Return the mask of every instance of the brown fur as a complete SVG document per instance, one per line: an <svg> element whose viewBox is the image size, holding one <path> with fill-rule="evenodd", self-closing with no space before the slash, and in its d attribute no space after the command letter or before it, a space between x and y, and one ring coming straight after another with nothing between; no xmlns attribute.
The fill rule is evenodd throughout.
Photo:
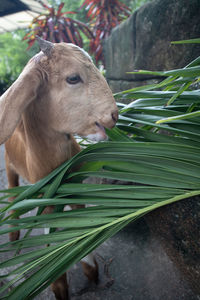
<svg viewBox="0 0 200 300"><path fill-rule="evenodd" d="M41 52L31 59L19 77L0 99L0 144L5 143L6 154L5 156L9 187L13 187L18 185L18 176L21 176L33 184L48 174L62 163L67 160L80 151L80 147L73 137L73 133L83 136L94 135L98 135L98 139L104 139L105 135L96 124L96 122L107 128L111 128L115 125L117 118L117 108L111 92L104 78L92 62L89 57L82 52L79 47L69 44L62 43L53 45L51 53L47 55ZM74 84L67 83L66 78L77 74L81 77L81 82ZM58 296L62 278L58 280L59 284L53 286L56 295ZM11 240L18 238L18 233L13 233L10 237ZM56 299L66 299L61 296ZM63 294L63 287L60 293ZM65 285L66 278L63 282Z"/></svg>

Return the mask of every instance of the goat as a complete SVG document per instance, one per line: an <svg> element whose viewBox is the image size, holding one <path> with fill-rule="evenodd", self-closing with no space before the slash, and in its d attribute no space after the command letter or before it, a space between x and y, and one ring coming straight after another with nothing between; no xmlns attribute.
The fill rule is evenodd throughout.
<svg viewBox="0 0 200 300"><path fill-rule="evenodd" d="M5 154L6 168L9 188L18 186L19 175L33 184L48 174L57 167L80 151L80 147L73 136L75 134L97 141L106 139L105 127L110 129L115 125L118 118L118 110L110 89L102 75L93 63L89 55L82 49L72 44L62 43L54 44L37 37L41 51L30 60L18 78L6 92L0 97L0 144L5 143ZM68 299L68 288L66 276L64 274L51 285L57 299L63 300ZM98 266L95 259L90 256L83 260L83 269L88 278L97 280L98 274ZM9 235L11 241L19 239L19 232L13 232ZM52 207L46 207L45 213L52 213Z"/></svg>

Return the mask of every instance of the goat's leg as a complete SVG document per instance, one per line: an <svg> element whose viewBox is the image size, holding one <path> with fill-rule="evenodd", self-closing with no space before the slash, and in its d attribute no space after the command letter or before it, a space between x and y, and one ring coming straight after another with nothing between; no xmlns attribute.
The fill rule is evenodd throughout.
<svg viewBox="0 0 200 300"><path fill-rule="evenodd" d="M86 275L89 280L95 282L97 285L98 281L98 274L99 276L98 269L98 265L96 261L95 257L93 253L91 253L89 254L81 260L81 262L83 269L84 274Z"/></svg>
<svg viewBox="0 0 200 300"><path fill-rule="evenodd" d="M59 300L68 300L69 298L68 286L67 279L67 275L68 274L64 273L56 280L51 284L51 288L54 294L56 299ZM53 213L54 209L54 206L48 206L44 209L43 214L48 214ZM45 228L45 232L46 234L49 232L48 228Z"/></svg>
<svg viewBox="0 0 200 300"><path fill-rule="evenodd" d="M8 188L12 188L18 186L19 184L19 175L15 172L10 163L9 160L7 153L5 153L6 172L7 174L8 184ZM16 232L11 232L9 233L9 237L10 241L14 241L18 240L20 235L20 231L14 231ZM12 202L14 199L14 197L10 197L9 200L9 202ZM11 210L11 214L15 211ZM12 225L11 226L12 228Z"/></svg>
<svg viewBox="0 0 200 300"><path fill-rule="evenodd" d="M59 277L56 281L51 284L51 288L54 294L56 299L59 300L67 300L69 299L68 290L68 286L66 273L63 274L63 275Z"/></svg>
<svg viewBox="0 0 200 300"><path fill-rule="evenodd" d="M95 257L93 253L91 253L89 254L81 260L81 262L83 269L84 274L86 275L89 280L95 282L97 285L98 281L98 276L99 274L98 269L98 265L96 261ZM71 209L76 209L83 208L86 206L84 205L70 205Z"/></svg>

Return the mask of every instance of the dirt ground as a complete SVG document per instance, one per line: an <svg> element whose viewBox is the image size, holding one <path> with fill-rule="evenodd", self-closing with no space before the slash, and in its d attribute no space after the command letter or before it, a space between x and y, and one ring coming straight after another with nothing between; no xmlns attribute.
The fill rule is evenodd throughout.
<svg viewBox="0 0 200 300"><path fill-rule="evenodd" d="M143 218L135 224L131 224L102 245L96 251L96 256L100 269L100 280L98 285L90 285L84 276L79 262L68 271L68 278L70 289L71 300L163 300L200 300L200 296L195 295L185 280L181 275L167 255L158 240L150 234L149 229ZM7 184L6 177L4 159L4 148L0 145L0 189L5 188ZM55 299L49 287L41 294L34 299L38 300L51 300ZM0 242L5 242L8 236L0 236ZM0 261L4 261L7 257L1 253ZM0 270L0 275L4 274L5 270Z"/></svg>

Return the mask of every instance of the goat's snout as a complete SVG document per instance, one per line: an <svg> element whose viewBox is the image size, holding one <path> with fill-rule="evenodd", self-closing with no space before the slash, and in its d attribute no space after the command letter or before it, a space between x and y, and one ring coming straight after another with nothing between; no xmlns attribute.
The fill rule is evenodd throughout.
<svg viewBox="0 0 200 300"><path fill-rule="evenodd" d="M108 114L102 118L100 123L106 128L110 128L110 129L114 127L115 126L117 121L118 121L118 111L117 109L113 111L110 113L112 114Z"/></svg>
<svg viewBox="0 0 200 300"><path fill-rule="evenodd" d="M116 123L118 120L118 110L115 111L111 114L112 118L112 120Z"/></svg>
<svg viewBox="0 0 200 300"><path fill-rule="evenodd" d="M113 128L116 124L116 123L118 120L118 110L114 110L111 114L110 117L109 122L108 122L106 127L109 128Z"/></svg>

